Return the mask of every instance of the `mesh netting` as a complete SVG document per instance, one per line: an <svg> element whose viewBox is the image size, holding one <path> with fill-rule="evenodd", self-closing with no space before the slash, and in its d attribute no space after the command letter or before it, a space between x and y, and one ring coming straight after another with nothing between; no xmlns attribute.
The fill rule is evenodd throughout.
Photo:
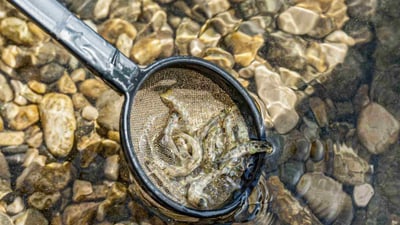
<svg viewBox="0 0 400 225"><path fill-rule="evenodd" d="M248 130L242 116L232 100L220 87L211 80L197 72L189 69L175 68L160 70L147 79L135 96L131 114L131 133L136 155L146 174L150 179L166 196L179 203L192 208L203 209L213 209L222 205L231 198L234 191L240 188L242 175L248 162L240 154L239 147L243 148L248 141Z"/></svg>

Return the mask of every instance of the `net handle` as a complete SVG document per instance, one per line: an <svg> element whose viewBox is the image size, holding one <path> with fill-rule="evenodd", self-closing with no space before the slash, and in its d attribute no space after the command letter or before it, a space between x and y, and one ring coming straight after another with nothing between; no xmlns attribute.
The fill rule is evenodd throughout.
<svg viewBox="0 0 400 225"><path fill-rule="evenodd" d="M130 90L134 84L138 82L139 67L99 35L81 20L74 15L56 0L7 0L12 4L19 9L47 32L52 37L65 47L93 72L119 91L126 92Z"/></svg>

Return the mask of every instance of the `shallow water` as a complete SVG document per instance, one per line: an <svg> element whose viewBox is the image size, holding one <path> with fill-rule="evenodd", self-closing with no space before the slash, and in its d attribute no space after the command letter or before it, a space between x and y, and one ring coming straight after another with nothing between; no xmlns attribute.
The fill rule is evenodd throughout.
<svg viewBox="0 0 400 225"><path fill-rule="evenodd" d="M266 128L281 140L282 149L277 156L269 161L260 183L249 200L251 204L261 205L261 211L256 213L251 206L247 209L249 214L256 214L248 224L396 224L400 222L399 168L400 150L399 134L400 106L400 79L398 26L400 22L397 10L399 3L389 0L371 1L285 1L281 0L259 1L254 0L234 1L221 0L207 1L89 1L66 0L65 4L133 60L144 65L172 55L194 55L214 62L232 74L254 95L264 117ZM119 108L123 97L116 94L58 46L50 44L47 38L4 2L0 0L0 105L1 109L0 172L0 218L4 224L18 224L27 215L36 220L36 224L140 224L181 224L172 220L163 221L140 205L129 193L137 190L129 186L131 179L120 149L118 132ZM42 100L50 93L61 94L49 96L57 103L45 105ZM66 126L61 118L75 118L74 126ZM54 108L59 111L47 122L45 115ZM15 22L11 17L22 18ZM1 163L4 158L8 166Z"/></svg>

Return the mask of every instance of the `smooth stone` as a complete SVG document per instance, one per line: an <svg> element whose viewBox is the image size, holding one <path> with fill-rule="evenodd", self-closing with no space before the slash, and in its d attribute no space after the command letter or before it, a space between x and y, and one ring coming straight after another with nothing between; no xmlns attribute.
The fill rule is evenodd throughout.
<svg viewBox="0 0 400 225"><path fill-rule="evenodd" d="M14 191L11 189L11 185L10 180L4 179L0 179L0 200L1 200L8 195Z"/></svg>
<svg viewBox="0 0 400 225"><path fill-rule="evenodd" d="M59 191L63 190L68 184L72 178L72 167L71 163L66 162L62 163L50 163L43 166L36 162L33 162L27 167L17 179L16 184L16 188L21 191L28 193L38 192L43 192L49 194Z"/></svg>
<svg viewBox="0 0 400 225"><path fill-rule="evenodd" d="M282 165L280 170L280 174L279 176L281 181L288 187L293 190L294 190L297 184L301 177L304 173L305 172L304 163L299 161L289 161Z"/></svg>
<svg viewBox="0 0 400 225"><path fill-rule="evenodd" d="M12 214L10 215L15 215L23 211L25 208L24 200L19 196L17 197L16 197L12 203L7 206L7 213Z"/></svg>
<svg viewBox="0 0 400 225"><path fill-rule="evenodd" d="M14 96L13 93L13 91L8 83L6 78L0 72L0 101L3 102L8 102L12 100Z"/></svg>
<svg viewBox="0 0 400 225"><path fill-rule="evenodd" d="M33 44L35 42L33 34L30 32L27 22L19 18L15 17L8 17L3 19L2 19L0 23L0 33L12 41L18 44L27 45Z"/></svg>
<svg viewBox="0 0 400 225"><path fill-rule="evenodd" d="M81 180L76 180L73 185L73 195L72 199L76 202L77 202L81 201L84 197L93 193L93 188L91 183L87 181Z"/></svg>
<svg viewBox="0 0 400 225"><path fill-rule="evenodd" d="M112 0L98 0L94 8L93 15L94 15L94 19L98 20L106 18L109 15L111 3L114 1Z"/></svg>
<svg viewBox="0 0 400 225"><path fill-rule="evenodd" d="M82 112L82 114L81 112L83 118L90 121L93 121L97 119L99 115L98 110L94 107L90 105L86 105L88 106L83 107Z"/></svg>
<svg viewBox="0 0 400 225"><path fill-rule="evenodd" d="M24 141L25 134L21 131L14 131L16 132L10 131L3 131L5 132L0 132L0 146L14 146L21 145Z"/></svg>
<svg viewBox="0 0 400 225"><path fill-rule="evenodd" d="M73 94L77 92L77 88L74 82L71 78L67 73L64 73L64 75L60 77L60 78L57 82L58 89L61 93L68 94Z"/></svg>
<svg viewBox="0 0 400 225"><path fill-rule="evenodd" d="M370 184L366 183L365 184L357 185L354 187L353 194L353 198L356 205L360 207L366 207L373 196L374 194L374 189Z"/></svg>
<svg viewBox="0 0 400 225"><path fill-rule="evenodd" d="M24 213L17 215L14 221L15 221L15 225L47 225L49 224L47 220L42 213L37 210L30 208L31 209L27 209Z"/></svg>
<svg viewBox="0 0 400 225"><path fill-rule="evenodd" d="M79 90L85 97L93 99L96 99L108 89L109 89L103 82L97 79L93 78L94 79L88 79L82 82L79 87Z"/></svg>
<svg viewBox="0 0 400 225"><path fill-rule="evenodd" d="M321 99L317 97L313 97L309 99L309 104L312 111L316 120L320 127L326 127L328 124L329 123L328 118L326 106L324 101Z"/></svg>
<svg viewBox="0 0 400 225"><path fill-rule="evenodd" d="M18 106L15 104L12 103L4 105L4 111L5 117L11 129L19 131L25 130L25 129L39 121L39 111L37 105Z"/></svg>
<svg viewBox="0 0 400 225"><path fill-rule="evenodd" d="M83 81L86 79L86 73L85 69L81 68L79 68L71 72L71 78L74 82L78 82Z"/></svg>
<svg viewBox="0 0 400 225"><path fill-rule="evenodd" d="M106 178L110 180L116 181L118 179L119 173L119 165L120 159L119 155L113 155L109 157L107 157L106 162L104 168L104 173Z"/></svg>
<svg viewBox="0 0 400 225"><path fill-rule="evenodd" d="M90 105L90 103L85 96L81 93L76 93L72 95L72 99L73 103L75 109L78 110L83 109L85 107Z"/></svg>
<svg viewBox="0 0 400 225"><path fill-rule="evenodd" d="M35 125L30 127L25 131L26 139L26 143L31 147L35 148L39 148L43 142L43 134L42 130L39 126Z"/></svg>
<svg viewBox="0 0 400 225"><path fill-rule="evenodd" d="M53 62L52 62L41 67L39 77L40 75L40 81L44 83L49 84L54 82L58 80L64 74L65 70L65 68L57 63Z"/></svg>
<svg viewBox="0 0 400 225"><path fill-rule="evenodd" d="M29 196L28 201L29 205L39 210L47 210L54 206L59 199L61 198L61 194L60 192L56 192L51 194L47 194L42 192L36 192Z"/></svg>
<svg viewBox="0 0 400 225"><path fill-rule="evenodd" d="M38 81L34 80L30 80L29 82L28 80L28 87L33 91L39 94L43 94L45 93L47 89L47 85Z"/></svg>
<svg viewBox="0 0 400 225"><path fill-rule="evenodd" d="M42 101L39 106L42 126L44 135L45 142L47 147L52 154L57 157L64 157L68 155L72 149L74 142L74 133L76 129L76 122L72 100L67 95L56 93L50 93L45 95Z"/></svg>
<svg viewBox="0 0 400 225"><path fill-rule="evenodd" d="M301 139L297 139L295 143L296 149L296 151L294 155L294 158L301 161L306 161L309 157L311 148L311 144L310 143L307 139L303 138L299 138Z"/></svg>
<svg viewBox="0 0 400 225"><path fill-rule="evenodd" d="M91 202L86 202L88 203L72 204L67 206L63 212L62 217L63 224L66 225L88 224L90 224L96 213L99 203Z"/></svg>
<svg viewBox="0 0 400 225"><path fill-rule="evenodd" d="M398 139L400 127L399 123L385 108L380 105L376 103L369 103L360 113L358 120L358 124L357 128L358 136L362 144L367 148L370 153L375 154L379 154L383 152L387 149L389 145L395 143Z"/></svg>
<svg viewBox="0 0 400 225"><path fill-rule="evenodd" d="M14 94L15 98L14 97L14 102L20 105L24 105L28 104L28 101L34 103L40 103L41 99L42 101L42 96L34 92L25 84L20 81L16 80L11 80L10 82L14 90Z"/></svg>
<svg viewBox="0 0 400 225"><path fill-rule="evenodd" d="M124 98L124 97L119 95L119 94L112 90L109 90L105 92L97 99L96 104L96 108L98 109L99 115L97 120L100 125L110 130L119 130L120 122L120 115Z"/></svg>
<svg viewBox="0 0 400 225"><path fill-rule="evenodd" d="M317 139L311 143L311 146L310 157L313 162L318 162L325 158L325 150L323 145L321 141Z"/></svg>
<svg viewBox="0 0 400 225"><path fill-rule="evenodd" d="M278 25L280 29L286 32L297 35L301 35L306 34L312 30L316 25L319 18L319 14L311 10L300 7L293 6L295 7L291 7L279 15L278 20Z"/></svg>

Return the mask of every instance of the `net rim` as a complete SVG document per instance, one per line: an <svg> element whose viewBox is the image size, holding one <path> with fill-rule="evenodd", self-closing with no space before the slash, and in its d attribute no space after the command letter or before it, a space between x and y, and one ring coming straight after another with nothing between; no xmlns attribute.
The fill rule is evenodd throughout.
<svg viewBox="0 0 400 225"><path fill-rule="evenodd" d="M244 202L250 194L252 190L257 184L260 177L264 161L265 153L261 153L254 155L256 163L254 177L234 199L220 208L208 210L190 208L178 203L170 198L157 188L146 174L134 152L134 147L131 138L130 119L134 98L136 94L142 86L145 80L153 74L163 69L172 68L186 68L196 70L203 74L205 69L219 75L218 77L208 76L205 77L212 79L218 86L225 85L238 93L246 107L251 113L256 139L261 140L267 140L265 129L262 118L255 103L242 85L237 80L224 70L213 64L200 58L183 56L176 56L161 60L145 68L142 68L135 80L136 84L132 89L125 93L125 100L121 118L121 136L124 152L131 170L137 183L148 192L148 194L163 206L173 211L186 215L199 218L215 218L224 216L233 212L240 204Z"/></svg>

